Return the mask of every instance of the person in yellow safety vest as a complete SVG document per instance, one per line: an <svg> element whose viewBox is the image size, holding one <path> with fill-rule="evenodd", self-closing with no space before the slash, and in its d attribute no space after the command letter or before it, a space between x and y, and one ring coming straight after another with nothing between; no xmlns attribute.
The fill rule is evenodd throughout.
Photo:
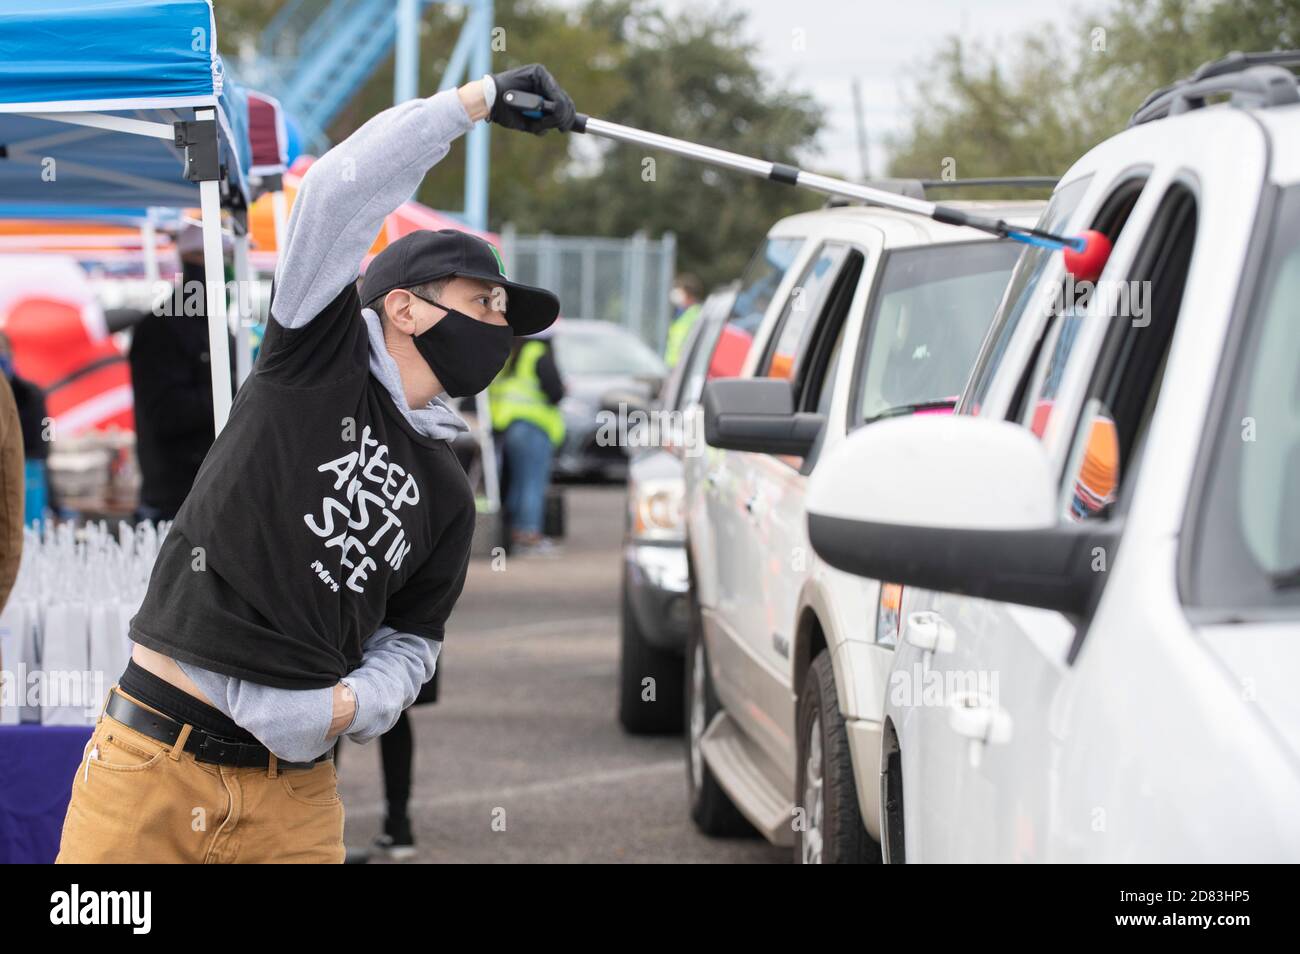
<svg viewBox="0 0 1300 954"><path fill-rule="evenodd" d="M703 287L700 279L690 273L683 273L678 275L670 294L670 302L676 310L676 315L669 328L664 356L665 362L671 369L680 359L682 349L693 326L700 314L700 305L703 295Z"/></svg>
<svg viewBox="0 0 1300 954"><path fill-rule="evenodd" d="M565 430L563 414L558 405L566 392L554 358L548 331L542 335L515 339L510 358L488 389L493 431L499 436L506 473L505 511L511 528L512 552L524 555L550 555L558 549L542 534L545 502L555 451L563 441Z"/></svg>

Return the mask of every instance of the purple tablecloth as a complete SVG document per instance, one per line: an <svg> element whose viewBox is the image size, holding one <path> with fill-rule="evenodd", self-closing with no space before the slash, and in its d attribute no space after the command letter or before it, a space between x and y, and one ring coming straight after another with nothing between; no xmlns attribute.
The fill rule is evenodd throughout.
<svg viewBox="0 0 1300 954"><path fill-rule="evenodd" d="M52 863L57 855L63 822L70 797L73 779L94 726L47 726L35 724L0 726L0 863Z"/></svg>

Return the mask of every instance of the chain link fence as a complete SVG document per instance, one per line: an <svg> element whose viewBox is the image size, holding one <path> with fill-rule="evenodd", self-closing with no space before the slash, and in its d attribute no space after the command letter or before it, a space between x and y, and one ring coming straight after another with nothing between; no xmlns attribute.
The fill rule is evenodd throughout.
<svg viewBox="0 0 1300 954"><path fill-rule="evenodd" d="M520 236L508 224L501 232L502 249L510 279L551 289L559 296L563 317L611 321L631 331L657 352L662 352L672 311L668 296L675 276L676 235L669 231L656 241L639 232L627 238L552 235L548 233Z"/></svg>

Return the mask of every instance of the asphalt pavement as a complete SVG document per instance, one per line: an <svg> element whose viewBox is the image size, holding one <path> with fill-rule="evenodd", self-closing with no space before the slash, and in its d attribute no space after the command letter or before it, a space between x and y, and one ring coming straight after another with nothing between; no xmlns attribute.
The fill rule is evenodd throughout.
<svg viewBox="0 0 1300 954"><path fill-rule="evenodd" d="M411 708L415 749L411 807L420 862L786 862L790 853L756 838L718 840L698 834L687 815L684 746L681 737L630 737L623 732L616 719L616 675L619 652L618 608L624 492L622 486L571 486L567 488L568 530L560 556L474 561L463 594L449 622L441 660L440 698L436 703ZM346 742L339 757L340 788L346 808L346 843L364 848L382 828L383 810L379 742L360 745Z"/></svg>

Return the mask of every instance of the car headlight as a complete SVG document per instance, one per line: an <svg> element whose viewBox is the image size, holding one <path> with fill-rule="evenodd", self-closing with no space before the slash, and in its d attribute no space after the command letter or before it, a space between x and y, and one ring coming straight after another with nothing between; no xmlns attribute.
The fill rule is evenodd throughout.
<svg viewBox="0 0 1300 954"><path fill-rule="evenodd" d="M633 537L639 539L652 539L675 540L684 539L684 481L679 478L665 479L660 478L628 483L629 520Z"/></svg>

